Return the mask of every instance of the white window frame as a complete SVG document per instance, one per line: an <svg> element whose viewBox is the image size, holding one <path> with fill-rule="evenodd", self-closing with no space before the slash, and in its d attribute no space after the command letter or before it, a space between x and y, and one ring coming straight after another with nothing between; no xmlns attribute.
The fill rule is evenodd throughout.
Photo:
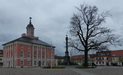
<svg viewBox="0 0 123 75"><path fill-rule="evenodd" d="M24 65L24 61L22 59L20 62L20 65Z"/></svg>
<svg viewBox="0 0 123 75"><path fill-rule="evenodd" d="M28 45L28 49L32 48L30 47L32 46Z"/></svg>
<svg viewBox="0 0 123 75"><path fill-rule="evenodd" d="M34 65L36 65L36 61L34 61Z"/></svg>
<svg viewBox="0 0 123 75"><path fill-rule="evenodd" d="M30 65L30 61L28 61L28 65Z"/></svg>
<svg viewBox="0 0 123 75"><path fill-rule="evenodd" d="M36 58L36 53L34 53L34 58Z"/></svg>
<svg viewBox="0 0 123 75"><path fill-rule="evenodd" d="M24 57L24 51L22 49L20 52L20 57Z"/></svg>
<svg viewBox="0 0 123 75"><path fill-rule="evenodd" d="M30 53L31 54L29 50L27 55L29 56L27 57L30 57Z"/></svg>

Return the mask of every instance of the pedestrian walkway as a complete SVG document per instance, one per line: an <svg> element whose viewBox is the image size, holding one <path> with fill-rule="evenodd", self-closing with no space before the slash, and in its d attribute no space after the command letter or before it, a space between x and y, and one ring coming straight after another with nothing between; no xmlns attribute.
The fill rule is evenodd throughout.
<svg viewBox="0 0 123 75"><path fill-rule="evenodd" d="M94 74L87 72L86 72L81 69L75 68L76 65L72 65L68 66L64 65L65 69L68 69L78 73L82 75L94 75Z"/></svg>
<svg viewBox="0 0 123 75"><path fill-rule="evenodd" d="M83 69L74 68L78 65L68 65L70 66L64 65L57 65L60 66L65 67L65 69L44 69L46 70L58 70L56 71L60 70L63 71L64 70L68 70L66 71L70 70L80 74L81 75L95 75L93 74L82 70L85 70ZM38 69L42 69L44 68L35 68Z"/></svg>

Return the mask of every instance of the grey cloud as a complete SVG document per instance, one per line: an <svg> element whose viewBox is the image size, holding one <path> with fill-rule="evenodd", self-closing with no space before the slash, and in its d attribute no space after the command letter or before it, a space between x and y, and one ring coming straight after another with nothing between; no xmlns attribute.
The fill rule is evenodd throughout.
<svg viewBox="0 0 123 75"><path fill-rule="evenodd" d="M13 1L5 0L0 0L0 44L2 44L5 42L7 42L15 39L20 37L22 33L26 33L26 27L29 22L29 17L32 17L32 24L34 25L35 29L35 36L38 36L41 40L46 42L50 44L52 40L53 45L57 47L56 48L55 54L58 55L64 55L65 50L64 45L65 47L65 35L68 34L69 29L68 28L70 24L70 19L72 16L72 14L77 12L76 8L73 6L77 6L78 7L85 2L85 3L93 5L96 5L99 9L101 11L111 10L111 14L112 13L114 17L113 17L114 19L107 20L107 26L113 27L117 29L115 30L122 30L118 32L120 32L123 30L119 29L119 27L121 28L123 16L122 12L123 12L122 8L123 6L123 5L120 5L123 3L122 0L117 1L107 0L100 1L100 0L87 1L83 0L61 0L63 1L55 0L35 0L37 1L31 0L11 0ZM117 20L120 22L115 22ZM116 25L117 26L112 26L112 25ZM1 49L3 47L1 46L0 46ZM119 8L118 10L116 9ZM119 49L121 49L120 47ZM71 50L70 48L69 50Z"/></svg>

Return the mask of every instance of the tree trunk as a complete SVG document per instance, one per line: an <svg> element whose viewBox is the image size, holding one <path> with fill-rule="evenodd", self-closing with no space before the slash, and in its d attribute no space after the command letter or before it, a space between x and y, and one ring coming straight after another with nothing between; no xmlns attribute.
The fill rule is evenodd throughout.
<svg viewBox="0 0 123 75"><path fill-rule="evenodd" d="M88 67L88 52L89 51L85 50L85 53L84 60L85 58L84 63L84 67Z"/></svg>

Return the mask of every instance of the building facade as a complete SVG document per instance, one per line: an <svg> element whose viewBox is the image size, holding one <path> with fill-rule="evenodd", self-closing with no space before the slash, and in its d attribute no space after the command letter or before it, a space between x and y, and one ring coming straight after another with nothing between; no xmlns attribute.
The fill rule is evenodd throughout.
<svg viewBox="0 0 123 75"><path fill-rule="evenodd" d="M119 65L123 65L123 50L116 50L112 51L101 51L96 53L95 62L96 65L111 65L115 66Z"/></svg>
<svg viewBox="0 0 123 75"><path fill-rule="evenodd" d="M88 65L91 65L93 63L99 66L109 66L110 65L115 66L120 65L118 66L123 66L123 50L115 50L113 51L104 51L96 52L96 54L89 54L88 57ZM84 62L84 55L76 55L71 57L71 61L75 63L75 64L82 65Z"/></svg>
<svg viewBox="0 0 123 75"><path fill-rule="evenodd" d="M43 41L39 40L39 38L34 36L34 29L35 29L31 22L31 18L30 16L30 21L26 28L26 30L27 32L22 34L21 37L11 41L4 44L3 45L3 66L6 67L35 67L48 66L52 66L56 63L54 59L54 49L55 47L50 44L47 43Z"/></svg>
<svg viewBox="0 0 123 75"><path fill-rule="evenodd" d="M4 65L3 64L3 50L0 50L0 66Z"/></svg>
<svg viewBox="0 0 123 75"><path fill-rule="evenodd" d="M61 62L62 64L64 60L64 56L59 56L55 55L55 58L57 62L56 66L57 65L61 65Z"/></svg>
<svg viewBox="0 0 123 75"><path fill-rule="evenodd" d="M84 55L76 55L71 57L71 61L73 64L82 65L84 62ZM88 57L88 65L93 65L91 64L95 62L95 58L96 54L89 54Z"/></svg>
<svg viewBox="0 0 123 75"><path fill-rule="evenodd" d="M108 65L112 65L109 63L111 63L110 59L111 61L110 52L111 51L99 51L101 52L96 52L95 63L97 65L103 65L101 66Z"/></svg>

